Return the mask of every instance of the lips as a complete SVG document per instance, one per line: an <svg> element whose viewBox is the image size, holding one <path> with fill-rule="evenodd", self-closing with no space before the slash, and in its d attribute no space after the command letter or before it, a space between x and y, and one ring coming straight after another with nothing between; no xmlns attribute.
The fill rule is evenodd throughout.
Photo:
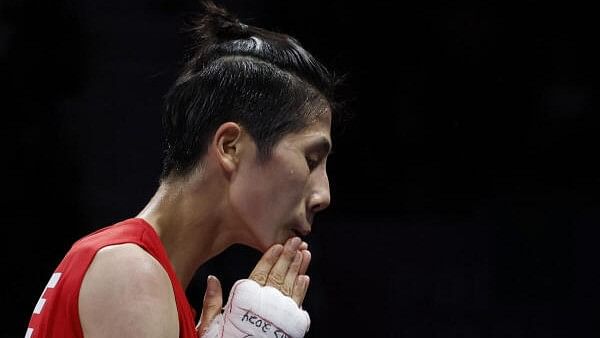
<svg viewBox="0 0 600 338"><path fill-rule="evenodd" d="M304 223L306 224L294 226L291 230L298 236L303 237L309 235L311 231L311 224L308 222Z"/></svg>
<svg viewBox="0 0 600 338"><path fill-rule="evenodd" d="M291 230L297 235L297 236L302 237L309 235L310 231L310 229L301 229L295 228Z"/></svg>

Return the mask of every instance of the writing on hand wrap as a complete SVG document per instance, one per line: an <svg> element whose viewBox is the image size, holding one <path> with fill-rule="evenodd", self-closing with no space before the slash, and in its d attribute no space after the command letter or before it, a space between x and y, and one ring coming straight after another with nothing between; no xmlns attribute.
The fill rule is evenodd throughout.
<svg viewBox="0 0 600 338"><path fill-rule="evenodd" d="M261 330L263 333L267 334L272 333L272 336L278 338L290 338L287 334L276 327L271 323L265 320L259 316L247 310L241 318L241 322L254 327Z"/></svg>

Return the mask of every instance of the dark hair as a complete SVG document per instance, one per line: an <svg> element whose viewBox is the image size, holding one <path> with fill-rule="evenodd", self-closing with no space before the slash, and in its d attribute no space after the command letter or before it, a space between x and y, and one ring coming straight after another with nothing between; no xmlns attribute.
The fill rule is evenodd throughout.
<svg viewBox="0 0 600 338"><path fill-rule="evenodd" d="M256 143L262 160L268 158L273 146L287 133L298 131L307 126L309 119L328 107L333 114L336 109L333 94L337 79L293 38L287 35L244 24L225 10L210 2L204 2L204 13L194 24L195 47L192 56L186 63L183 70L166 96L166 109L163 121L166 134L166 145L164 163L161 179L173 174L180 176L187 174L205 153L212 136L220 125L229 121L238 123L245 128Z"/></svg>

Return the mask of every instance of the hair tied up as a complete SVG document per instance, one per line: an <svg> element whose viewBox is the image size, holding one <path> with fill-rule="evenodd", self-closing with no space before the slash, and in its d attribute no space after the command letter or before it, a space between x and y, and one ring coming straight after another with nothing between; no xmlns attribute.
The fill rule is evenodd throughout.
<svg viewBox="0 0 600 338"><path fill-rule="evenodd" d="M218 6L213 2L209 0L206 0L201 2L204 9L203 14L196 20L192 29L197 40L201 43L211 43L237 39L248 38L250 34L248 32L248 25L241 23L238 18L233 15L223 8Z"/></svg>

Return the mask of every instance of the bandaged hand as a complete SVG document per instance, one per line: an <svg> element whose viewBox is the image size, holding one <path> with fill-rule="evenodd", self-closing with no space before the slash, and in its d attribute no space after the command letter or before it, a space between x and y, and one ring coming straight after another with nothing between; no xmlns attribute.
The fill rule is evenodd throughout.
<svg viewBox="0 0 600 338"><path fill-rule="evenodd" d="M231 289L228 301L223 313L213 316L214 308L211 304L209 293L221 293L220 286L217 281L209 278L199 331L203 338L282 337L300 338L304 336L310 325L310 319L308 313L301 308L309 283L309 278L305 274L311 259L307 244L296 238L292 238L286 242L285 246L275 245L266 252L256 266L249 278L237 281ZM211 302L218 305L218 302Z"/></svg>

